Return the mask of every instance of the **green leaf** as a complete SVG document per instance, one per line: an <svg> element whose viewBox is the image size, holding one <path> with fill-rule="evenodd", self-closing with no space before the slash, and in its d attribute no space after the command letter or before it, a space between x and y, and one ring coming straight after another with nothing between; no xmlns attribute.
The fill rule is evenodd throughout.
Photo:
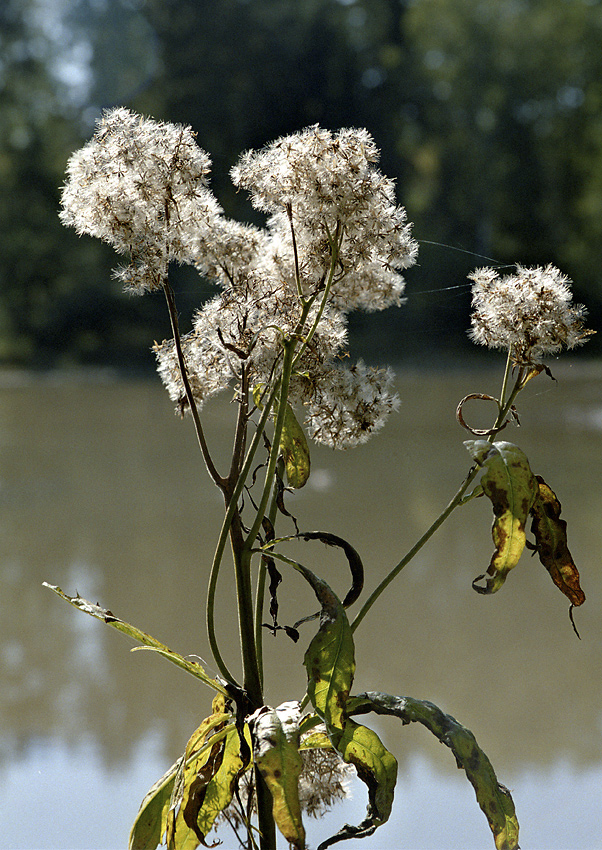
<svg viewBox="0 0 602 850"><path fill-rule="evenodd" d="M532 519L531 530L536 540L536 550L541 562L546 568L555 584L575 607L583 604L586 597L580 586L579 573L568 548L566 528L566 522L560 518L561 504L554 493L541 476L536 476L538 487L538 494L531 509Z"/></svg>
<svg viewBox="0 0 602 850"><path fill-rule="evenodd" d="M369 692L350 699L346 705L350 716L372 712L382 715L392 715L401 719L402 723L419 722L432 732L440 741L452 750L459 768L463 768L475 791L478 802L487 819L492 832L497 850L518 850L518 823L513 802L509 790L499 783L489 759L479 747L473 734L454 719L429 702L374 692Z"/></svg>
<svg viewBox="0 0 602 850"><path fill-rule="evenodd" d="M265 706L257 711L248 719L252 736L255 762L272 795L274 821L291 847L301 850L305 847L305 832L302 821L298 784L303 764L299 751L299 732L300 704L296 702L284 703L275 709Z"/></svg>
<svg viewBox="0 0 602 850"><path fill-rule="evenodd" d="M334 745L337 746L345 724L345 706L351 687L355 670L354 645L350 626L344 609L341 602L328 585L304 567L295 565L312 586L317 597L322 606L319 630L306 651L304 661L308 676L308 694L316 712L323 720Z"/></svg>
<svg viewBox="0 0 602 850"><path fill-rule="evenodd" d="M378 735L372 730L347 718L344 730L337 747L345 762L355 766L358 776L368 786L369 802L366 818L357 826L347 824L337 833L320 844L318 850L323 850L335 843L352 838L362 838L373 834L377 828L387 821L391 812L397 775L397 760L383 745Z"/></svg>
<svg viewBox="0 0 602 850"><path fill-rule="evenodd" d="M289 486L295 489L301 489L306 483L310 474L310 453L304 431L296 418L291 405L287 402L280 442L280 449L285 465L287 480Z"/></svg>
<svg viewBox="0 0 602 850"><path fill-rule="evenodd" d="M129 850L154 850L160 843L166 828L166 824L175 777L182 761L182 758L173 764L162 778L155 783L144 797L138 814L131 829L128 846Z"/></svg>
<svg viewBox="0 0 602 850"><path fill-rule="evenodd" d="M151 649L157 652L222 695L227 696L227 692L222 684L208 675L200 664L192 662L175 652L153 637L117 617L109 610L86 600L78 594L73 597L68 596L58 587L43 581L43 585L49 588L64 600L78 609L107 624L144 645L134 649Z"/></svg>
<svg viewBox="0 0 602 850"><path fill-rule="evenodd" d="M484 493L492 502L494 517L492 532L495 548L487 573L479 576L473 582L473 587L478 593L490 594L496 592L503 585L509 571L517 565L526 543L526 533L525 528L529 512L537 495L537 484L525 455L517 446L507 442L490 443L484 440L474 440L463 443L479 465L485 468L480 482ZM486 578L485 587L476 583Z"/></svg>

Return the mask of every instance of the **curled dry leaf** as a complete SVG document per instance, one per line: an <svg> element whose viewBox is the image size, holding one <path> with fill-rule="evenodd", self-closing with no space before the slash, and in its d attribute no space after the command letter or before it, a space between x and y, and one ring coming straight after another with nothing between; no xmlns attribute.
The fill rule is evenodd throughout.
<svg viewBox="0 0 602 850"><path fill-rule="evenodd" d="M561 505L555 494L541 476L536 476L538 493L531 509L532 520L531 529L536 541L536 550L541 562L549 573L554 583L570 601L572 606L580 606L585 600L585 595L580 585L579 573L567 545L566 520L560 519Z"/></svg>
<svg viewBox="0 0 602 850"><path fill-rule="evenodd" d="M473 587L478 593L489 594L496 592L503 584L509 572L518 562L526 544L526 532L525 528L529 513L537 495L537 483L525 455L517 446L507 442L490 443L484 440L474 440L463 443L479 465L485 468L480 482L484 493L492 502L494 517L492 532L495 548L487 573L479 576L473 582ZM485 578L485 586L477 584Z"/></svg>

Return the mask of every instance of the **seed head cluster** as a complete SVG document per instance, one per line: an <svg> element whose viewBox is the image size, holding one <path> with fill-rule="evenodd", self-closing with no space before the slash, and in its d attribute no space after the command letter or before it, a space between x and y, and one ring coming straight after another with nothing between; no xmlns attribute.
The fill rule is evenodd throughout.
<svg viewBox="0 0 602 850"><path fill-rule="evenodd" d="M345 129L335 134L316 126L274 142L263 150L244 153L231 175L237 188L249 191L253 204L270 215L264 229L227 219L207 186L210 159L196 144L191 128L150 120L120 107L105 113L92 140L71 158L62 198L62 220L82 234L97 236L131 258L129 264L115 273L131 291L141 293L165 286L169 262L189 263L218 285L219 292L195 313L192 331L181 339L190 385L197 406L222 389L268 383L278 376L285 338L298 337L300 353L291 380L290 401L304 407L309 434L322 443L342 448L359 444L380 428L398 403L388 371L340 365L347 338L347 313L353 309L378 310L401 303L405 283L399 271L415 263L417 251L403 207L396 206L394 184L377 170L378 150L366 130ZM187 405L174 339L155 345L158 370L172 398L183 412Z"/></svg>
<svg viewBox="0 0 602 850"><path fill-rule="evenodd" d="M500 277L493 268L481 268L469 276L473 280L472 295L473 310L470 336L476 343L510 351L517 365L527 366L539 363L547 355L557 354L563 347L571 349L584 343L592 332L585 328L583 322L586 312L582 305L573 305L569 279L552 265L530 269L518 266L515 274Z"/></svg>
<svg viewBox="0 0 602 850"><path fill-rule="evenodd" d="M165 278L169 261L189 262L192 255L192 235L207 219L219 214L219 206L206 186L210 163L208 155L197 146L191 128L142 118L122 107L106 112L92 140L70 158L67 171L68 180L63 190L61 219L64 224L74 227L78 233L95 236L112 245L118 253L131 255L130 265L115 272L129 290L140 293L160 288Z"/></svg>

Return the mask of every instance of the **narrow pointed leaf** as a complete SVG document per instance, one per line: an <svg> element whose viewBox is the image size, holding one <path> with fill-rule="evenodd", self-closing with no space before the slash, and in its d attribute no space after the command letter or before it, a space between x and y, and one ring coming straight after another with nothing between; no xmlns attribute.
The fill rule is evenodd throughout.
<svg viewBox="0 0 602 850"><path fill-rule="evenodd" d="M152 850L162 843L162 837L165 832L167 819L175 777L181 762L181 758L150 788L143 800L138 814L130 832L128 850Z"/></svg>
<svg viewBox="0 0 602 850"><path fill-rule="evenodd" d="M301 850L305 847L305 832L302 821L298 784L303 764L299 751L299 733L300 703L284 703L275 709L264 706L248 719L252 734L255 762L272 795L274 821L291 847Z"/></svg>
<svg viewBox="0 0 602 850"><path fill-rule="evenodd" d="M496 592L503 584L510 570L516 566L526 544L526 533L525 528L529 512L537 495L537 484L525 455L518 447L510 443L501 441L493 443L483 440L474 440L463 443L479 465L485 468L480 482L484 493L492 502L494 517L492 532L495 548L487 573L479 576L473 581L473 587L478 593L490 594ZM476 583L486 578L484 587Z"/></svg>
<svg viewBox="0 0 602 850"><path fill-rule="evenodd" d="M557 497L541 476L536 476L538 487L538 494L531 509L532 519L531 530L536 540L536 550L541 562L546 568L555 584L570 601L573 606L580 606L585 600L585 595L580 585L579 573L570 553L567 542L566 521L560 519L561 505Z"/></svg>
<svg viewBox="0 0 602 850"><path fill-rule="evenodd" d="M107 624L144 645L136 649L149 648L159 653L175 664L226 697L228 693L222 684L208 675L200 664L190 661L177 653L150 635L115 616L111 611L93 603L89 602L78 594L73 597L68 596L58 587L43 581L43 584L64 600L78 609Z"/></svg>
<svg viewBox="0 0 602 850"><path fill-rule="evenodd" d="M478 802L487 819L492 832L497 850L518 850L518 823L510 791L499 783L490 761L478 745L474 735L449 715L430 702L374 692L369 692L350 699L347 705L349 714L354 715L372 712L379 714L396 716L405 724L412 722L421 723L444 744L452 750L459 768L464 770L475 791Z"/></svg>

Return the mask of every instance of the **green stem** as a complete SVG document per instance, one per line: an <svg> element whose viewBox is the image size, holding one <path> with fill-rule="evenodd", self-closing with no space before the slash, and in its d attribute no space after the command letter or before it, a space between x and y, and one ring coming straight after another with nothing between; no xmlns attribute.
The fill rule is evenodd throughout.
<svg viewBox="0 0 602 850"><path fill-rule="evenodd" d="M263 671L263 614L267 569L265 561L262 557L258 572L255 602L255 640L258 662L262 685L264 680ZM276 521L277 507L278 478L282 476L284 468L282 457L279 456L277 476L274 482L272 500L267 514L266 515L273 529Z"/></svg>
<svg viewBox="0 0 602 850"><path fill-rule="evenodd" d="M389 585L423 547L458 505L462 503L464 495L479 471L479 467L474 465L470 470L462 485L444 510L398 564L393 568L372 593L356 616L351 626L352 632L356 629L379 597Z"/></svg>
<svg viewBox="0 0 602 850"><path fill-rule="evenodd" d="M227 502L227 507L217 544L210 572L207 600L206 614L208 637L211 649L217 666L223 676L229 681L236 683L235 679L228 670L220 654L215 633L215 618L214 614L216 589L222 560L233 520L238 508L238 502L248 476L251 470L255 455L261 441L278 388L277 382L265 402L263 411L240 473Z"/></svg>
<svg viewBox="0 0 602 850"><path fill-rule="evenodd" d="M423 547L443 523L456 508L467 501L464 497L468 488L478 473L479 467L473 464L461 486L447 506L422 536L403 558L387 575L380 583L367 600L355 618L351 626L354 632L376 601L388 586ZM502 401L507 390L511 358L509 353L505 371L500 402L500 409L491 433L487 439L491 443L495 440L496 434L494 429L499 429L510 411L516 397L524 385L524 369L520 368L514 386L506 402Z"/></svg>
<svg viewBox="0 0 602 850"><path fill-rule="evenodd" d="M195 430L203 458L209 474L215 483L223 490L224 480L218 472L212 460L202 427L199 414L188 378L186 365L181 343L181 339L174 293L167 279L163 284L163 288L167 303L178 362L186 397L193 419Z"/></svg>
<svg viewBox="0 0 602 850"><path fill-rule="evenodd" d="M263 489L257 510L255 519L245 541L245 546L248 550L252 548L260 529L274 485L276 468L280 451L280 444L288 400L289 389L297 338L297 334L292 334L290 338L283 342L284 354L281 374L279 384L279 395L278 408ZM307 310L304 306L299 324L302 326L306 318ZM268 409L267 403L264 412Z"/></svg>

